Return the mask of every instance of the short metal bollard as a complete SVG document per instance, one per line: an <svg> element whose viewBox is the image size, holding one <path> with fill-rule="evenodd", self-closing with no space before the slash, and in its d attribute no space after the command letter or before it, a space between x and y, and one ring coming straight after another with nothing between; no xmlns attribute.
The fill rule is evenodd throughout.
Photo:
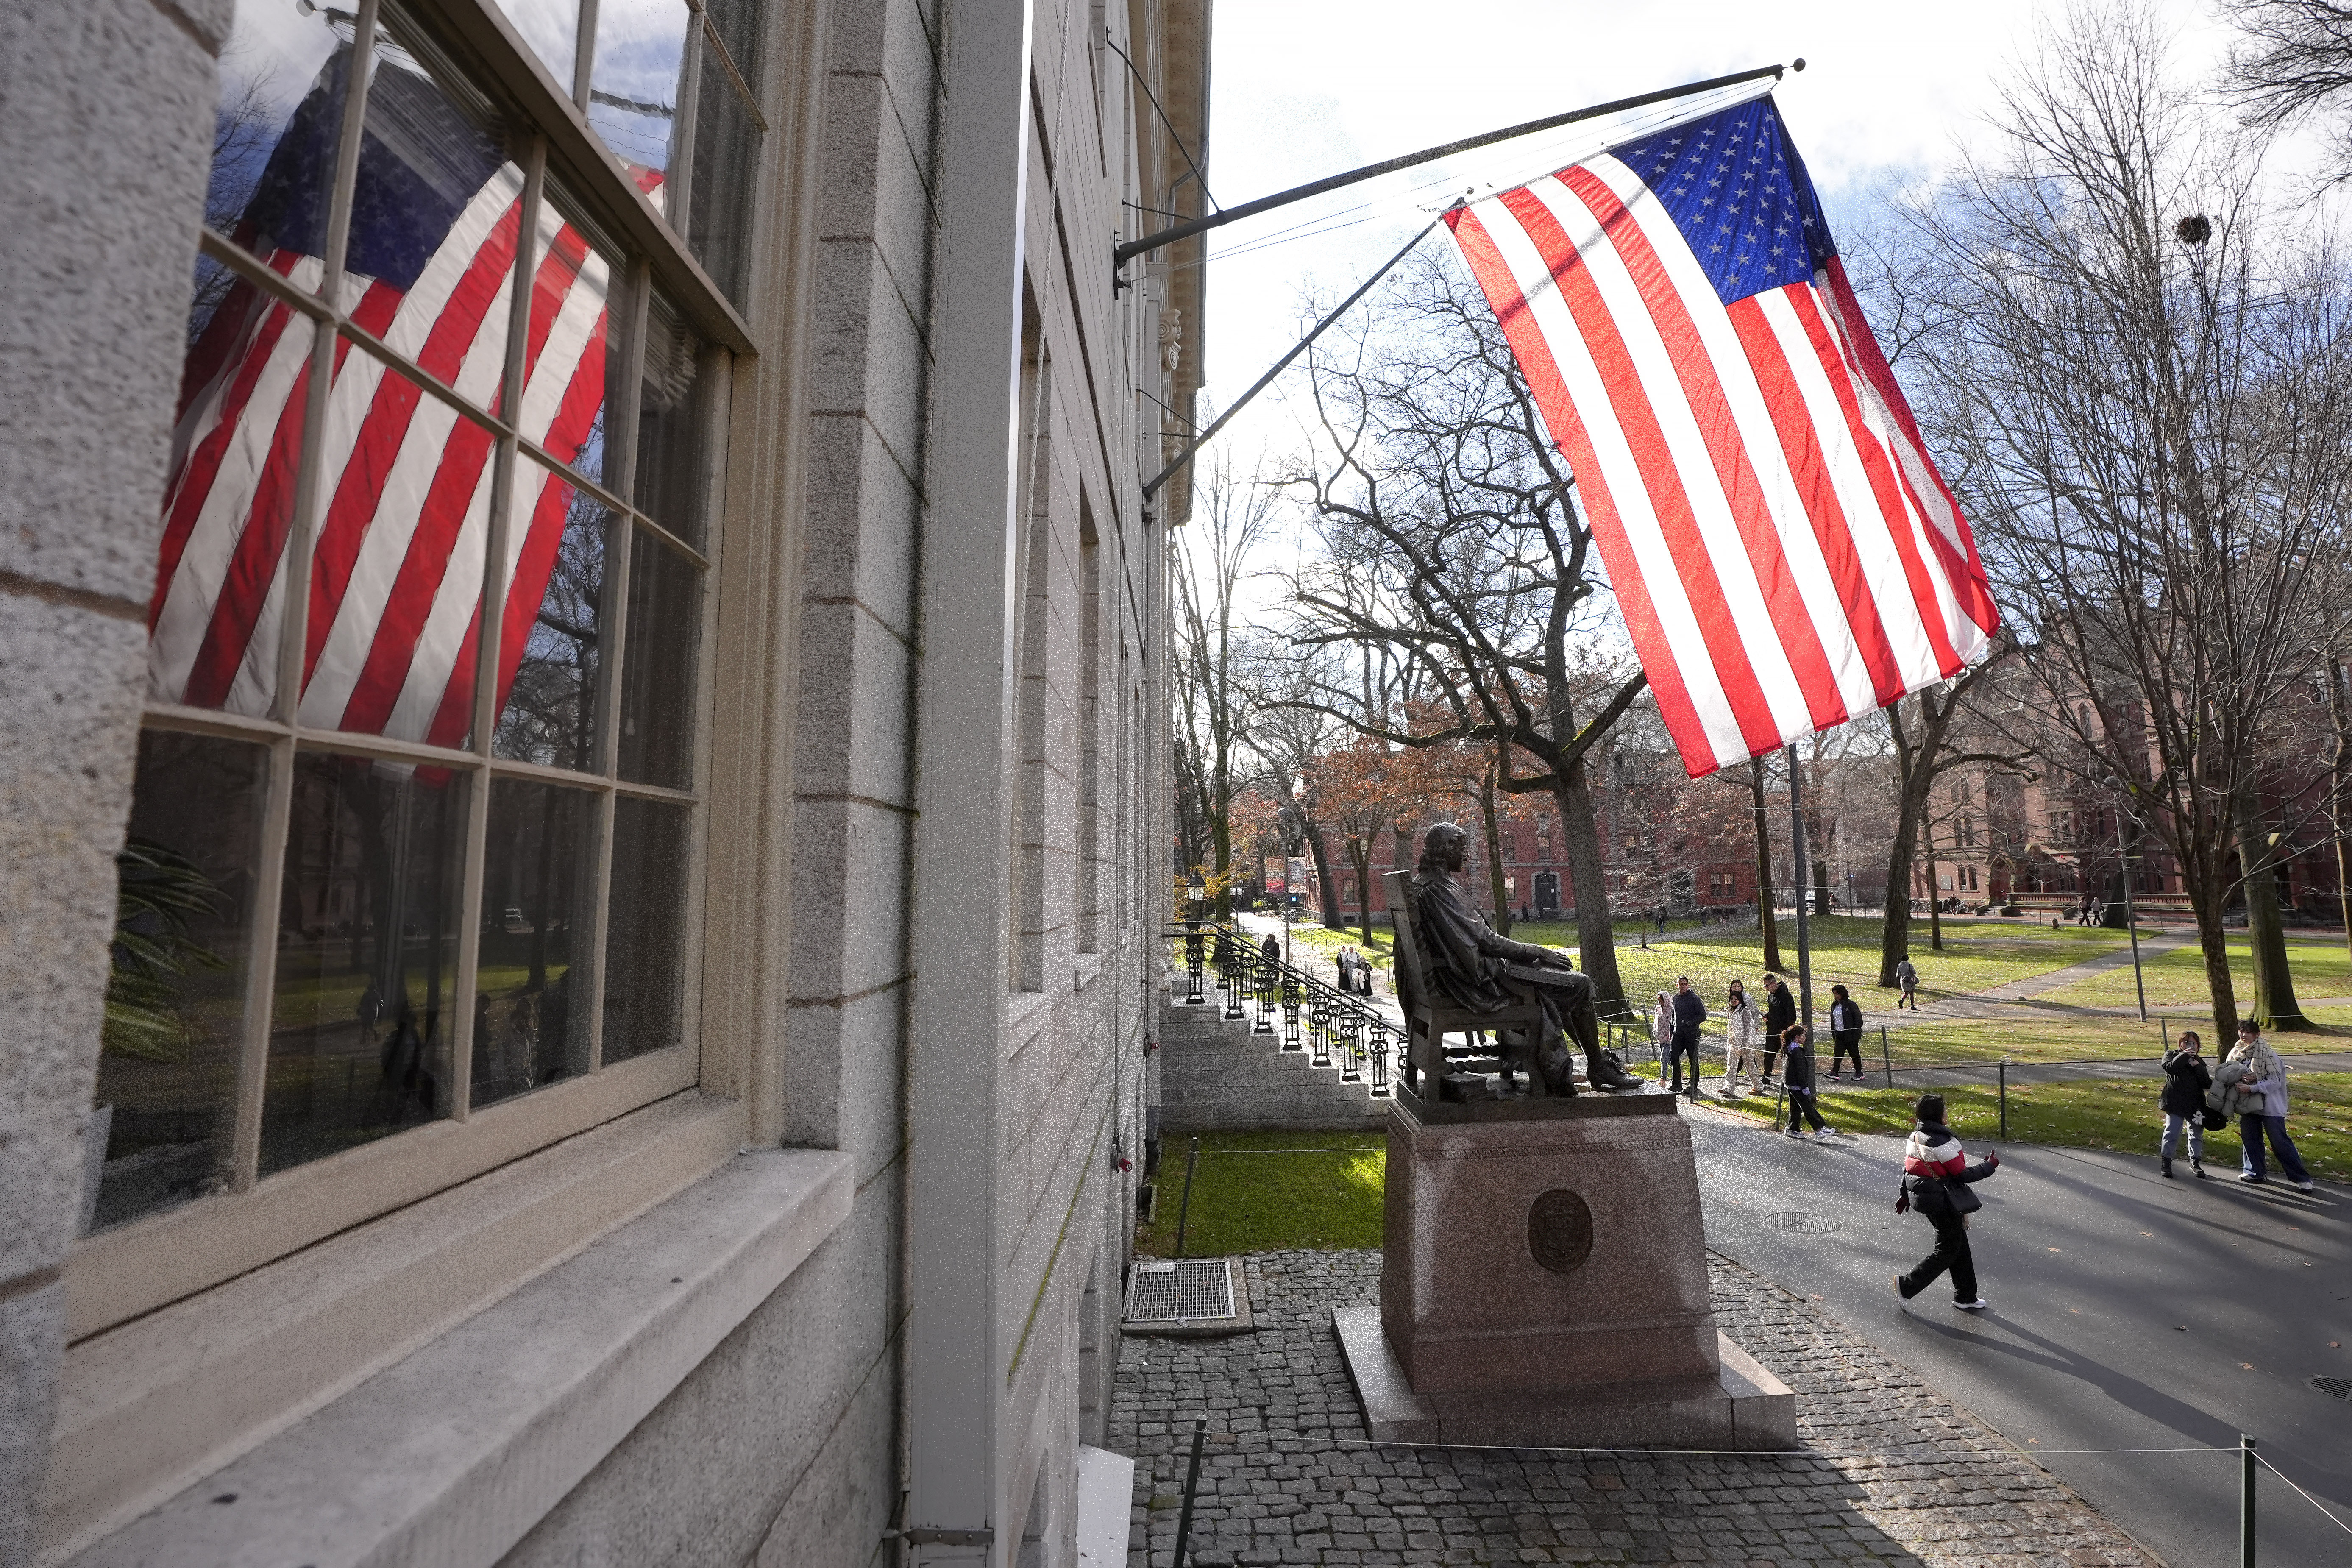
<svg viewBox="0 0 2352 1568"><path fill-rule="evenodd" d="M1189 1218L1189 1204L1200 1148L1200 1139L1196 1135L1191 1139L1184 1189L1180 1210L1180 1225L1175 1251L1177 1258L1184 1257L1185 1235Z"/></svg>
<svg viewBox="0 0 2352 1568"><path fill-rule="evenodd" d="M1205 1418L1196 1419L1171 1564L1171 1568L1184 1568L1189 1544L1189 1538L1206 1429Z"/></svg>
<svg viewBox="0 0 2352 1568"><path fill-rule="evenodd" d="M2256 1568L2256 1479L2257 1474L2256 1440L2252 1436L2242 1434L2240 1443L2242 1457L2242 1482L2240 1568Z"/></svg>

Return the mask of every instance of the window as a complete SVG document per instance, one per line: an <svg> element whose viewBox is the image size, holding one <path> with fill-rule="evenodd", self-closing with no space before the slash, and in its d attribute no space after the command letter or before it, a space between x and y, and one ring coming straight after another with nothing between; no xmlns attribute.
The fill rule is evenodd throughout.
<svg viewBox="0 0 2352 1568"><path fill-rule="evenodd" d="M510 22L585 118L536 123L501 89L523 61L467 63L399 0L353 11L240 0L228 47L167 487L110 1022L98 1093L112 1110L98 1227L213 1202L434 1122L467 1127L488 1108L530 1101L543 1142L694 1082L696 892L718 428L730 359L711 340L741 332L686 258L740 297L750 159L762 132L738 68L756 33L755 0L584 7L554 0L501 0ZM368 1168L343 1161L318 1179L366 1184ZM619 175L593 152L584 123L622 163Z"/></svg>
<svg viewBox="0 0 2352 1568"><path fill-rule="evenodd" d="M2066 845L2074 842L2074 815L2071 809L2060 809L2051 812L2050 837L2053 844Z"/></svg>
<svg viewBox="0 0 2352 1568"><path fill-rule="evenodd" d="M1358 903L1358 885L1355 879L1351 877L1343 879L1341 897L1343 902L1350 907Z"/></svg>
<svg viewBox="0 0 2352 1568"><path fill-rule="evenodd" d="M1708 895L1714 898L1727 898L1737 896L1736 873L1725 871L1711 871L1708 879Z"/></svg>

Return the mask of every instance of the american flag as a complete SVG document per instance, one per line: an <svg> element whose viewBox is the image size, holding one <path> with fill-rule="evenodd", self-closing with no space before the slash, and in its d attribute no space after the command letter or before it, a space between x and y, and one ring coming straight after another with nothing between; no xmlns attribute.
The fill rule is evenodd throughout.
<svg viewBox="0 0 2352 1568"><path fill-rule="evenodd" d="M524 383L518 396L502 384L524 195L522 174L421 74L387 62L373 72L351 223L343 297L354 323L465 396L517 418L520 432L566 463L601 447L609 263L543 202L535 236ZM467 734L494 479L494 437L364 351L338 341L320 444L321 500L310 570L299 718L307 725L445 745L462 745ZM159 577L150 613L150 693L159 700L253 714L269 711L276 693L290 532L313 362L308 318L236 279L194 326L175 424ZM289 120L235 215L232 238L302 290L319 288L335 133L351 53L346 45ZM530 638L578 489L521 458L512 466L497 699L501 708Z"/></svg>
<svg viewBox="0 0 2352 1568"><path fill-rule="evenodd" d="M1803 164L1768 97L1685 121L1448 215L1455 239L1496 314L1553 438L1567 457L1636 651L1688 773L1696 777L1765 752L1955 674L1990 642L1999 620L1967 521L1927 453L1911 411L1859 308Z"/></svg>

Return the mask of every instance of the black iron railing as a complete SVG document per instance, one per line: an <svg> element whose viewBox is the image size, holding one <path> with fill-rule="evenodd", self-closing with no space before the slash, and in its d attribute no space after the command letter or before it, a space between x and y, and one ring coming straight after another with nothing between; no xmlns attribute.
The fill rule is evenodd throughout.
<svg viewBox="0 0 2352 1568"><path fill-rule="evenodd" d="M1222 1018L1234 1022L1254 1018L1252 1034L1278 1037L1278 1049L1305 1052L1313 1067L1339 1067L1342 1082L1370 1081L1373 1097L1387 1098L1391 1091L1391 1060L1400 1043L1400 1026L1365 1000L1262 950L1238 929L1202 921L1172 932L1186 976L1181 1006L1220 1006Z"/></svg>

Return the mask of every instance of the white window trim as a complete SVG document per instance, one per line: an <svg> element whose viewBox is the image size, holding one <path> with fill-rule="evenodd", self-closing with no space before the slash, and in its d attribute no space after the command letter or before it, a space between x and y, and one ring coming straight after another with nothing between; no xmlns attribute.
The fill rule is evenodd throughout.
<svg viewBox="0 0 2352 1568"><path fill-rule="evenodd" d="M621 1239L676 1208L687 1188L741 1152L741 1103L690 1092L675 1096L70 1349L64 1361L42 1510L40 1563L57 1563L370 1382L404 1358L468 1354L457 1346L484 1310L535 1279L576 1278L590 1257L631 1244ZM568 1372L526 1399L506 1385L508 1365L497 1357L470 1364L467 1376L521 1407L562 1397L570 1371L594 1367L598 1342L633 1320L588 1290L551 1307L544 1287L531 1298L546 1355L563 1359ZM442 1443L449 1434L446 1411L415 1410L316 1463L383 1466L385 1443ZM728 1249L751 1245L767 1222L738 1219ZM846 1184L846 1156L787 1151L803 1163L839 1162ZM545 1375L539 1357L522 1356L532 1378ZM635 1280L647 1310L663 1298ZM194 1562L175 1548L154 1561ZM206 1481L207 1496L240 1489Z"/></svg>

